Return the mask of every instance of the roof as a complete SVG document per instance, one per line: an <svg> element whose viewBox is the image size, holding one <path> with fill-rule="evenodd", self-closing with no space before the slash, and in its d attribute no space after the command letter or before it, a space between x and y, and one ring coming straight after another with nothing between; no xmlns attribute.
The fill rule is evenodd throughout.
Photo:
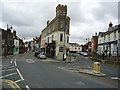
<svg viewBox="0 0 120 90"><path fill-rule="evenodd" d="M115 31L120 30L120 24L118 25L117 25L111 28L107 28L109 29L105 32L99 32L98 37L99 35L103 36L110 33Z"/></svg>
<svg viewBox="0 0 120 90"><path fill-rule="evenodd" d="M77 43L69 43L69 45L77 47L79 47L81 46Z"/></svg>

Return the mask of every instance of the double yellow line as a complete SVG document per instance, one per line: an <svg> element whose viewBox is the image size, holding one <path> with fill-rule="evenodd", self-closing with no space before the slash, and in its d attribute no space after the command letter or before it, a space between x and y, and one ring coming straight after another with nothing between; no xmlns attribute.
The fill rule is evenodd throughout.
<svg viewBox="0 0 120 90"><path fill-rule="evenodd" d="M19 86L18 84L17 84L13 81L12 80L0 79L0 82L5 83L9 85L10 85L13 90L22 90Z"/></svg>

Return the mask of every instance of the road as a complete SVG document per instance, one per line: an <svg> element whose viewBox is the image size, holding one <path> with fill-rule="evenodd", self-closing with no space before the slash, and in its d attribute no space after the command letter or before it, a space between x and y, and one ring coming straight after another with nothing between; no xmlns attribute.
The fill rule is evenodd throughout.
<svg viewBox="0 0 120 90"><path fill-rule="evenodd" d="M77 69L80 68L92 68L93 64L93 61L83 57L84 56L77 55L77 61L73 63L69 63L61 62L58 63L54 62L48 62L44 60L35 58L34 55L34 53L30 52L22 54L21 54L4 58L3 57L2 74L1 79L7 79L11 80L15 82L22 88L26 88L29 90L29 88L118 88L118 80L114 79L111 79L112 76L117 76L117 68L114 68L109 66L103 65L101 66L102 72L103 72L108 75L105 77L99 77L86 74L82 73L72 72L74 71L68 71L67 68L69 68L73 67ZM59 68L65 68L64 70Z"/></svg>

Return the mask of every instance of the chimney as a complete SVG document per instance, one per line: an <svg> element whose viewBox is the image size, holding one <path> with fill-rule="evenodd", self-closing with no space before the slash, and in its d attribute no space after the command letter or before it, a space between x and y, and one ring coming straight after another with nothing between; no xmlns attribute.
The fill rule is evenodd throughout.
<svg viewBox="0 0 120 90"><path fill-rule="evenodd" d="M47 23L47 27L49 25L50 21L48 19Z"/></svg>
<svg viewBox="0 0 120 90"><path fill-rule="evenodd" d="M13 30L13 36L16 36L16 32L17 31Z"/></svg>
<svg viewBox="0 0 120 90"><path fill-rule="evenodd" d="M109 24L108 32L109 30L110 32L113 28L113 25L111 21Z"/></svg>
<svg viewBox="0 0 120 90"><path fill-rule="evenodd" d="M97 32L96 31L95 36L97 36Z"/></svg>
<svg viewBox="0 0 120 90"><path fill-rule="evenodd" d="M113 26L112 22L109 23L109 28Z"/></svg>

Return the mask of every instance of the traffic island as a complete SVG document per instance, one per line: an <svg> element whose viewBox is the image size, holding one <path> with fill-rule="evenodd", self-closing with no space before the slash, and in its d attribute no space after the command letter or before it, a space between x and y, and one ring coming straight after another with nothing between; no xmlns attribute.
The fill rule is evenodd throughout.
<svg viewBox="0 0 120 90"><path fill-rule="evenodd" d="M78 71L80 72L78 73L83 73L92 75L100 77L103 77L107 75L105 74L100 72L98 73L94 72L94 70L82 69Z"/></svg>
<svg viewBox="0 0 120 90"><path fill-rule="evenodd" d="M89 69L81 69L80 72L93 75L101 77L106 76L106 74L100 72L100 62L94 62L94 70L92 69L87 70Z"/></svg>

